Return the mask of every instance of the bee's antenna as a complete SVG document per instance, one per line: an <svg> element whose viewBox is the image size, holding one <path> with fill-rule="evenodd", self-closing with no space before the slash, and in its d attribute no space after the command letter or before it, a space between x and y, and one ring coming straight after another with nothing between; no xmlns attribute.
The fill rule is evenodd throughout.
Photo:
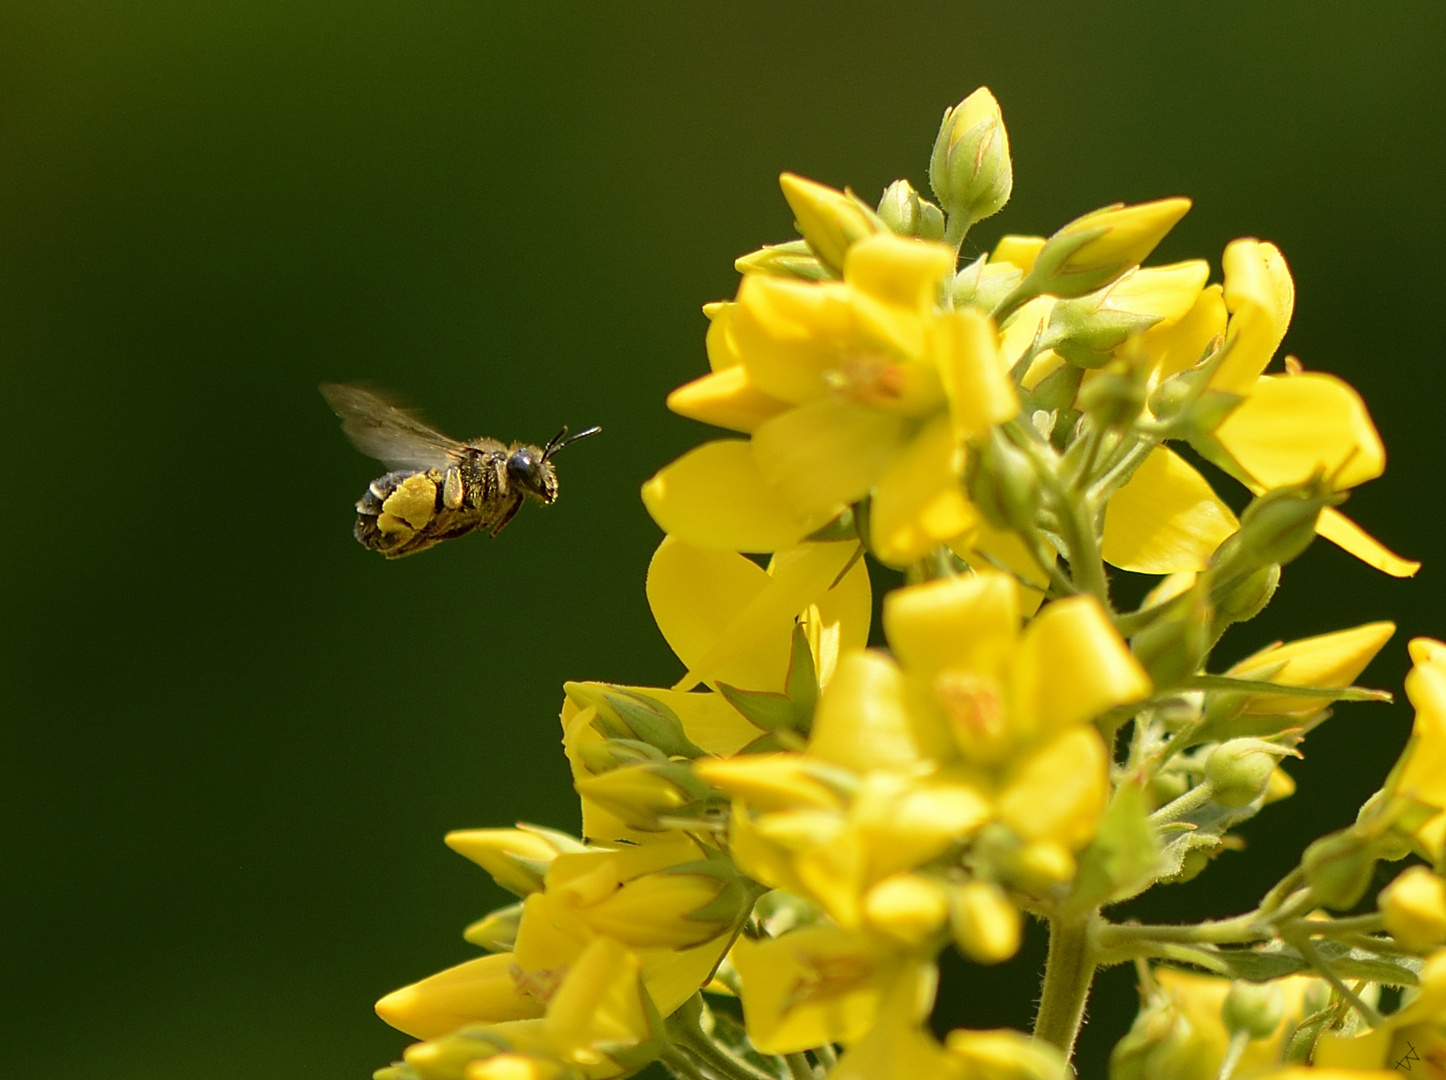
<svg viewBox="0 0 1446 1080"><path fill-rule="evenodd" d="M601 426L593 426L574 435L569 435L569 428L565 425L558 434L545 445L543 452L543 461L548 460L561 449L580 440L601 432Z"/></svg>

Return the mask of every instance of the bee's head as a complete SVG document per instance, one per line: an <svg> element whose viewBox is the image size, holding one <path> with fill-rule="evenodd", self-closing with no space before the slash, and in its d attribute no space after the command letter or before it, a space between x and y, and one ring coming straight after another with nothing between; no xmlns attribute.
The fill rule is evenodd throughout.
<svg viewBox="0 0 1446 1080"><path fill-rule="evenodd" d="M600 427L594 427L571 436L565 426L546 446L520 445L513 448L507 458L506 469L509 483L545 504L550 504L557 499L558 483L555 469L550 459L563 447L600 431Z"/></svg>

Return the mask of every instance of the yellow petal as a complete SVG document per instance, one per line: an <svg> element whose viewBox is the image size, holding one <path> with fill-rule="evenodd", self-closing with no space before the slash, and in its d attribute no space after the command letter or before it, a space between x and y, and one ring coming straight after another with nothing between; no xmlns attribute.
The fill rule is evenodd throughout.
<svg viewBox="0 0 1446 1080"><path fill-rule="evenodd" d="M704 677L754 689L776 690L782 688L790 654L794 612L771 612L772 618L749 622L756 635L745 641L737 631L738 624L753 603L766 594L774 582L762 568L737 553L705 549L668 536L656 551L648 570L646 592L653 616L669 645L691 672L707 667ZM710 656L727 639L731 654L724 663L709 662Z"/></svg>
<svg viewBox="0 0 1446 1080"><path fill-rule="evenodd" d="M1044 237L1032 236L1006 235L999 240L989 258L990 263L1002 262L1012 264L1026 275L1032 267L1036 258L1046 241Z"/></svg>
<svg viewBox="0 0 1446 1080"><path fill-rule="evenodd" d="M1353 521L1333 508L1324 508L1318 519L1316 529L1317 533L1373 567L1395 577L1412 577L1422 565L1419 561L1407 560L1390 551L1363 530Z"/></svg>
<svg viewBox="0 0 1446 1080"><path fill-rule="evenodd" d="M902 672L890 657L870 650L844 655L831 683L822 695L813 722L809 743L809 754L861 772L877 769L910 769L924 762L931 762L950 751L951 739L941 721L914 699Z"/></svg>
<svg viewBox="0 0 1446 1080"><path fill-rule="evenodd" d="M999 672L1014 648L1021 621L1018 588L1012 576L995 570L982 570L974 574L938 580L889 592L884 600L884 627L891 647L911 674L928 681L941 669L965 669L991 675Z"/></svg>
<svg viewBox="0 0 1446 1080"><path fill-rule="evenodd" d="M502 953L481 957L445 970L387 995L375 1004L377 1013L388 1024L416 1038L425 1039L437 1038L469 1023L501 1021L543 1016L544 1001L523 991L510 971L515 965L513 954Z"/></svg>
<svg viewBox="0 0 1446 1080"><path fill-rule="evenodd" d="M1270 488L1303 482L1318 470L1323 471L1336 490L1344 490L1381 475L1385 465L1384 448L1364 404L1355 390L1337 377L1313 372L1290 376L1261 376L1243 403L1214 432L1220 443L1261 486Z"/></svg>
<svg viewBox="0 0 1446 1080"><path fill-rule="evenodd" d="M912 425L900 416L856 404L824 400L804 405L763 423L754 432L752 445L755 460L766 481L800 514L826 520L867 493L885 471L894 455L906 444Z"/></svg>
<svg viewBox="0 0 1446 1080"><path fill-rule="evenodd" d="M1341 631L1269 646L1231 667L1226 673L1230 677L1246 679L1265 679L1283 686L1345 687L1351 684L1395 632L1395 624L1388 622L1376 622ZM1327 702L1318 698L1291 698L1273 695L1250 699L1244 711L1272 714L1299 712L1314 713L1327 706Z"/></svg>
<svg viewBox="0 0 1446 1080"><path fill-rule="evenodd" d="M1128 346L1132 351L1129 356L1139 356L1153 371L1153 378L1156 383L1196 364L1203 358L1211 342L1225 333L1227 314L1220 285L1213 285L1202 290L1191 309L1176 324L1152 328L1137 338L1137 344Z"/></svg>
<svg viewBox="0 0 1446 1080"><path fill-rule="evenodd" d="M941 282L954 268L957 256L949 246L939 242L909 239L887 231L862 239L850 247L844 262L844 279L847 284L883 304L916 311L932 307L936 301Z"/></svg>
<svg viewBox="0 0 1446 1080"><path fill-rule="evenodd" d="M1019 402L1002 357L1000 340L991 317L975 308L965 308L943 314L931 326L931 344L948 399L956 434L962 440L977 439L994 426L1018 414Z"/></svg>
<svg viewBox="0 0 1446 1080"><path fill-rule="evenodd" d="M945 540L962 534L980 519L963 494L958 473L961 453L948 417L941 415L929 423L895 458L875 488L870 513L873 553L883 562L900 568L918 560Z"/></svg>
<svg viewBox="0 0 1446 1080"><path fill-rule="evenodd" d="M828 686L842 654L867 646L873 604L867 561L860 558L838 583L822 595L806 611L800 621L809 642L815 664L815 672L821 686Z"/></svg>
<svg viewBox="0 0 1446 1080"><path fill-rule="evenodd" d="M1111 499L1106 509L1102 555L1109 564L1131 572L1159 574L1204 570L1213 551L1240 526L1236 518L1196 470L1171 450L1161 447L1152 452L1127 483Z"/></svg>
<svg viewBox="0 0 1446 1080"><path fill-rule="evenodd" d="M554 1050L566 1060L583 1065L600 1063L605 1056L596 1048L601 1044L613 1049L635 1045L649 1038L650 1026L640 986L641 965L637 956L617 942L602 937L590 943L569 969L559 989L549 1003L543 1028Z"/></svg>
<svg viewBox="0 0 1446 1080"><path fill-rule="evenodd" d="M729 326L734 306L733 302L717 302L705 305L703 309L710 322L705 339L707 353L711 370L718 372L735 366L741 363Z"/></svg>
<svg viewBox="0 0 1446 1080"><path fill-rule="evenodd" d="M747 275L739 287L738 298L729 317L729 334L735 350L748 370L751 383L762 392L791 403L801 403L824 396L827 390L825 374L838 365L842 356L860 351L866 345L859 336L851 303L851 290L841 282L810 283L772 276Z"/></svg>
<svg viewBox="0 0 1446 1080"><path fill-rule="evenodd" d="M1095 728L1080 726L1069 730L1027 758L997 800L999 818L1024 840L1051 839L1074 851L1083 848L1093 836L1109 797L1108 759L1101 737Z"/></svg>
<svg viewBox="0 0 1446 1080"><path fill-rule="evenodd" d="M750 443L737 440L719 440L698 446L659 472L642 487L642 498L647 510L664 531L696 545L734 551L766 552L795 544L835 516L831 509L802 510L766 482L756 463Z"/></svg>
<svg viewBox="0 0 1446 1080"><path fill-rule="evenodd" d="M976 571L990 567L1007 569L1019 579L1021 612L1026 616L1032 616L1042 603L1049 576L1049 570L1041 565L1024 541L1015 532L996 528L981 518L967 534L948 540L950 549ZM1052 563L1057 560L1057 552L1046 544L1046 552Z"/></svg>
<svg viewBox="0 0 1446 1080"><path fill-rule="evenodd" d="M1152 331L1173 325L1193 308L1209 276L1209 265L1203 260L1191 260L1164 266L1138 269L1124 276L1108 289L1101 305L1105 309L1155 317L1160 321L1151 327Z"/></svg>
<svg viewBox="0 0 1446 1080"><path fill-rule="evenodd" d="M1288 328L1293 309L1294 285L1284 258L1274 245L1247 238L1234 241L1227 246L1222 261L1224 273L1224 301L1231 316L1227 333L1228 352L1211 381L1212 388L1238 394L1247 394L1270 361Z"/></svg>
<svg viewBox="0 0 1446 1080"><path fill-rule="evenodd" d="M1090 721L1113 707L1145 699L1153 689L1149 679L1094 596L1080 595L1053 602L1045 607L1025 629L1013 661L1010 686L1015 722L1022 732L1047 737L1060 730Z"/></svg>
<svg viewBox="0 0 1446 1080"><path fill-rule="evenodd" d="M704 376L673 391L667 398L667 407L678 414L702 422L742 432L750 432L762 422L786 410L787 404L756 389L749 380L747 370L741 366L734 366Z"/></svg>
<svg viewBox="0 0 1446 1080"><path fill-rule="evenodd" d="M740 937L730 953L742 981L744 1017L752 1044L763 1053L792 1053L832 1042L853 1042L872 1028L888 987L899 975L903 963L902 954L866 938L830 926L800 929L776 939L756 942Z"/></svg>
<svg viewBox="0 0 1446 1080"><path fill-rule="evenodd" d="M1411 737L1404 755L1404 765L1396 779L1394 791L1446 811L1446 645L1428 638L1418 638L1411 641L1409 648L1414 666L1405 679L1405 689L1415 712ZM1446 835L1446 813L1438 813L1417 831L1417 836L1433 855L1439 852Z"/></svg>

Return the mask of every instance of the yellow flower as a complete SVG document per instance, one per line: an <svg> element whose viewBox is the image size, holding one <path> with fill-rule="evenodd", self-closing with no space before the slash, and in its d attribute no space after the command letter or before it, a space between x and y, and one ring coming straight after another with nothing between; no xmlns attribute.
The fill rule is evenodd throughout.
<svg viewBox="0 0 1446 1080"><path fill-rule="evenodd" d="M1408 867L1379 894L1378 905L1387 929L1398 942L1410 949L1423 950L1446 944L1446 881L1422 865Z"/></svg>
<svg viewBox="0 0 1446 1080"><path fill-rule="evenodd" d="M1446 845L1446 644L1427 638L1416 638L1408 644L1413 666L1405 681L1407 695L1415 710L1412 734L1387 790L1392 794L1409 797L1438 811L1414 830L1414 838L1433 861L1438 858Z"/></svg>
<svg viewBox="0 0 1446 1080"><path fill-rule="evenodd" d="M974 309L951 311L939 308L940 291L953 270L954 254L947 245L879 233L854 242L844 255L843 282L809 282L762 275L746 275L735 303L716 315L709 335L713 373L677 391L669 403L692 416L751 433L751 440L706 442L657 474L643 488L644 503L666 532L698 546L747 551L771 551L791 546L870 493L876 497L871 516L873 544L883 559L903 564L970 527L976 521L959 489L963 443L1017 413L1017 399L1000 355L998 337L988 316Z"/></svg>
<svg viewBox="0 0 1446 1080"><path fill-rule="evenodd" d="M1376 622L1342 631L1297 640L1288 644L1273 644L1234 665L1225 674L1233 678L1266 680L1284 686L1347 687L1360 674L1394 633L1395 624L1387 622ZM1311 715L1326 707L1327 702L1317 697L1254 696L1246 701L1242 712L1275 715L1299 714Z"/></svg>
<svg viewBox="0 0 1446 1080"><path fill-rule="evenodd" d="M1415 996L1380 1025L1354 1037L1326 1031L1317 1042L1313 1062L1321 1069L1339 1069L1344 1075L1357 1076L1356 1070L1390 1070L1389 1076L1419 1073L1434 1080L1446 1076L1446 951L1438 951L1428 958L1419 976L1419 983Z"/></svg>

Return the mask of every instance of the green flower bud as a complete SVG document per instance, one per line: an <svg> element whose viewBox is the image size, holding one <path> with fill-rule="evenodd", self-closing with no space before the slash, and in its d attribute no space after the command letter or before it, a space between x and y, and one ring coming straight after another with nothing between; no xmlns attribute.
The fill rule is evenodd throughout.
<svg viewBox="0 0 1446 1080"><path fill-rule="evenodd" d="M1352 827L1319 838L1307 847L1302 857L1302 868L1315 900L1329 909L1343 910L1353 907L1364 895L1371 882L1377 854L1373 840Z"/></svg>
<svg viewBox="0 0 1446 1080"><path fill-rule="evenodd" d="M934 204L920 197L909 181L901 179L894 182L885 190L878 207L878 216L891 230L901 235L937 240L943 239L945 225L942 211Z"/></svg>
<svg viewBox="0 0 1446 1080"><path fill-rule="evenodd" d="M769 245L735 260L735 269L742 274L758 274L782 277L791 277L809 281L836 280L839 275L823 265L805 240L797 240L775 245Z"/></svg>
<svg viewBox="0 0 1446 1080"><path fill-rule="evenodd" d="M680 757L693 758L704 756L704 752L687 737L680 719L668 706L658 699L621 687L600 683L569 682L564 684L565 693L580 708L593 707L597 714L592 726L607 738L633 740L651 745L668 758Z"/></svg>
<svg viewBox="0 0 1446 1080"><path fill-rule="evenodd" d="M1076 299L1059 301L1054 305L1040 342L1042 348L1052 348L1072 364L1088 369L1100 368L1111 359L1113 351L1132 337L1143 332L1161 320L1156 316L1111 308L1104 305L1108 291L1100 291Z"/></svg>
<svg viewBox="0 0 1446 1080"><path fill-rule="evenodd" d="M997 427L991 430L988 440L968 456L965 479L969 497L987 520L996 527L1023 532L1035 528L1035 516L1041 501L1039 482L1028 456L1016 446Z"/></svg>
<svg viewBox="0 0 1446 1080"><path fill-rule="evenodd" d="M711 789L694 775L686 762L640 762L576 780L575 785L578 794L614 814L631 827L643 831L657 831L664 828L660 820L665 817L695 815L702 812Z"/></svg>
<svg viewBox="0 0 1446 1080"><path fill-rule="evenodd" d="M929 171L931 186L941 206L950 218L950 229L961 237L969 225L993 215L1008 201L1012 188L1012 170L1007 134L998 104L988 89L981 87L957 105L946 111L932 152Z"/></svg>
<svg viewBox="0 0 1446 1080"><path fill-rule="evenodd" d="M846 251L856 240L886 230L885 224L873 210L849 192L843 192L789 173L785 173L779 178L783 193L795 216L797 227L820 262L831 270L841 273Z"/></svg>
<svg viewBox="0 0 1446 1080"><path fill-rule="evenodd" d="M1212 1040L1205 1033L1199 1032L1184 1013L1167 994L1158 999L1147 1002L1128 1032L1114 1047L1109 1058L1108 1080L1172 1080L1196 1074L1193 1067L1209 1049Z"/></svg>
<svg viewBox="0 0 1446 1080"><path fill-rule="evenodd" d="M1331 492L1318 479L1306 483L1272 490L1252 501L1241 516L1241 529L1225 540L1211 557L1210 566L1213 578L1223 590L1232 588L1241 579L1273 564L1286 564L1299 556L1315 537L1316 524L1322 509L1344 502L1345 495Z"/></svg>
<svg viewBox="0 0 1446 1080"><path fill-rule="evenodd" d="M955 307L972 306L991 313L998 305L1022 281L1023 273L1017 267L1007 262L988 262L988 255L982 255L955 274L951 287L952 300Z"/></svg>
<svg viewBox="0 0 1446 1080"><path fill-rule="evenodd" d="M1205 776L1213 790L1213 801L1220 806L1236 808L1248 805L1263 793L1278 759L1287 752L1281 748L1257 739L1239 738L1218 745L1210 754L1205 765Z"/></svg>
<svg viewBox="0 0 1446 1080"><path fill-rule="evenodd" d="M1230 1033L1244 1032L1253 1040L1265 1039L1271 1036L1280 1024L1284 1014L1284 998L1279 985L1274 983L1260 984L1237 981L1232 984L1222 1005L1222 1020Z"/></svg>
<svg viewBox="0 0 1446 1080"><path fill-rule="evenodd" d="M1249 620L1259 614L1272 598L1280 580L1280 564L1272 563L1242 577L1237 578L1211 590L1211 600L1215 610L1213 630L1216 637L1230 624Z"/></svg>

